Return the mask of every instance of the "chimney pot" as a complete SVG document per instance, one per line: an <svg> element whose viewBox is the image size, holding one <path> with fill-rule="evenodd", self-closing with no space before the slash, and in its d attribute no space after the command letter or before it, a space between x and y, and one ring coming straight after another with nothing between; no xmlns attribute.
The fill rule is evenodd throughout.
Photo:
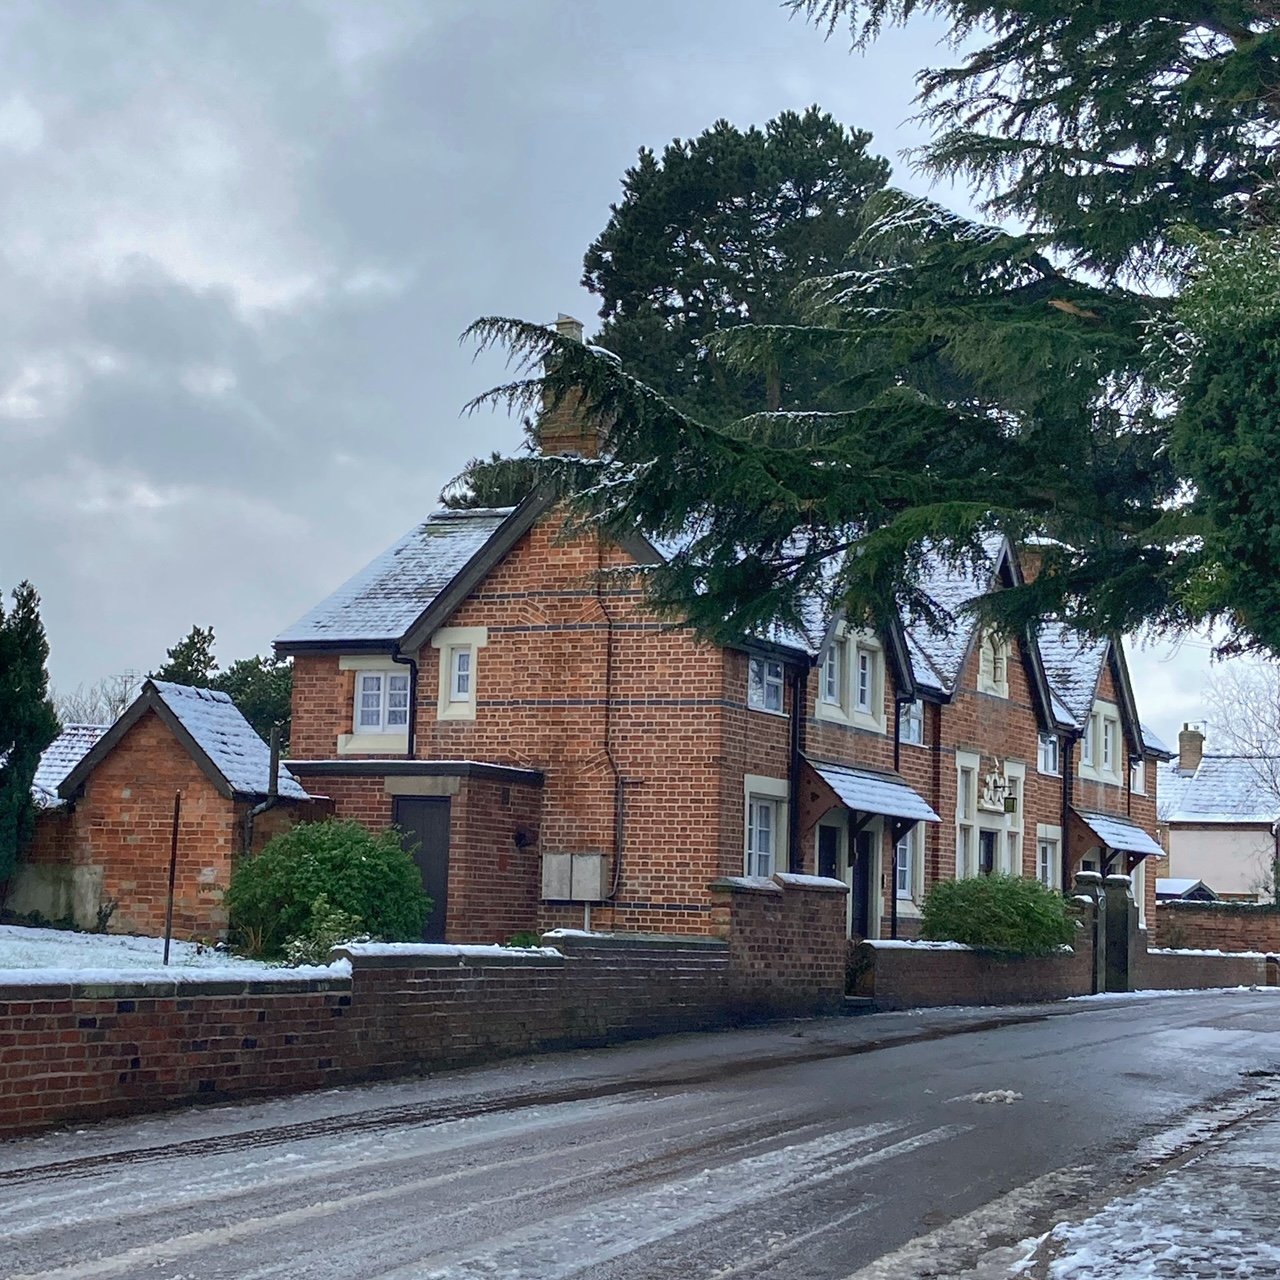
<svg viewBox="0 0 1280 1280"><path fill-rule="evenodd" d="M1179 772L1195 772L1203 757L1205 735L1202 730L1185 722L1178 739L1179 753L1178 766Z"/></svg>

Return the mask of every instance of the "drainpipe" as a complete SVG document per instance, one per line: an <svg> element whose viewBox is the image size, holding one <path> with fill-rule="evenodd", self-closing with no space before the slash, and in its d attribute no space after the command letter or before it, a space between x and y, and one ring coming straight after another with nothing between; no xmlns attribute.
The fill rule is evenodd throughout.
<svg viewBox="0 0 1280 1280"><path fill-rule="evenodd" d="M407 759L412 760L416 758L416 733L417 699L419 666L415 657L402 655L399 645L395 645L390 655L393 662L409 667L409 712L407 724Z"/></svg>
<svg viewBox="0 0 1280 1280"><path fill-rule="evenodd" d="M796 667L792 675L792 713L790 730L789 798L788 817L789 867L793 873L804 873L803 856L799 847L800 827L799 800L803 745L803 718L805 711L805 670Z"/></svg>
<svg viewBox="0 0 1280 1280"><path fill-rule="evenodd" d="M279 798L278 778L280 765L280 724L274 724L270 730L268 790L265 800L247 810L244 821L244 854L249 857L252 853L253 828L256 818L278 804Z"/></svg>
<svg viewBox="0 0 1280 1280"><path fill-rule="evenodd" d="M890 912L891 940L898 940L899 920L897 882L897 845L895 841L892 853L892 867L890 881ZM894 726L893 765L895 773L900 770L901 726L903 702L895 696L894 709Z"/></svg>
<svg viewBox="0 0 1280 1280"><path fill-rule="evenodd" d="M604 753L614 781L613 875L608 900L614 907L613 927L616 927L616 901L622 882L622 867L625 842L625 785L628 780L623 777L613 750L614 631L615 619L606 601L604 579L603 534L597 533L597 569L595 577L595 593L599 610L605 622L604 687Z"/></svg>
<svg viewBox="0 0 1280 1280"><path fill-rule="evenodd" d="M1069 735L1065 740L1061 763L1062 775L1061 840L1061 848L1060 853L1062 890L1064 894L1070 890L1070 860L1068 831L1072 791L1073 757L1076 738Z"/></svg>

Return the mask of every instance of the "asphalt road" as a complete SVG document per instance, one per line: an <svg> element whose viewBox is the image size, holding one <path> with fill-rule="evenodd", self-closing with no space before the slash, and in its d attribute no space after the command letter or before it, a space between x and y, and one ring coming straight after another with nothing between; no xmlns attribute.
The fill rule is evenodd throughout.
<svg viewBox="0 0 1280 1280"><path fill-rule="evenodd" d="M1280 1066L1280 993L1263 991L809 1022L527 1060L479 1071L267 1102L199 1109L0 1144L0 1275L7 1277L152 1277L158 1280L277 1277L359 1277L363 1280L646 1280L650 1278L916 1276L963 1274L994 1248L1046 1229L1068 1208L1099 1202L1209 1133L1277 1104Z"/></svg>

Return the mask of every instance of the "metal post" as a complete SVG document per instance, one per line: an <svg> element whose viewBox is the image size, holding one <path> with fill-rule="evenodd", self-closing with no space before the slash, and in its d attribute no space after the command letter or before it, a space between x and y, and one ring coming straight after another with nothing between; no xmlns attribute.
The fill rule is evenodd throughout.
<svg viewBox="0 0 1280 1280"><path fill-rule="evenodd" d="M181 792L176 792L174 799L170 860L166 909L163 959L162 963L167 966L169 962L176 877L176 872L179 832Z"/></svg>

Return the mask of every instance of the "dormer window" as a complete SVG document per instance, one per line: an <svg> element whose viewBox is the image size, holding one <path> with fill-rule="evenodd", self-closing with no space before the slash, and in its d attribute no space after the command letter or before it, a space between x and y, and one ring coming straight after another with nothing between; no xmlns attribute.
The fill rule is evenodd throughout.
<svg viewBox="0 0 1280 1280"><path fill-rule="evenodd" d="M409 676L407 670L404 674L382 671L366 671L357 673L357 701L354 731L359 734L376 733L403 733L407 730L409 707Z"/></svg>
<svg viewBox="0 0 1280 1280"><path fill-rule="evenodd" d="M856 711L869 715L874 714L874 700L876 681L876 653L872 649L859 645L856 652L855 685L854 707Z"/></svg>
<svg viewBox="0 0 1280 1280"><path fill-rule="evenodd" d="M900 740L904 743L919 745L924 745L924 716L923 703L918 699L904 706L902 714Z"/></svg>
<svg viewBox="0 0 1280 1280"><path fill-rule="evenodd" d="M845 655L847 643L840 639L833 639L828 646L824 658L822 668L821 700L829 706L840 706L843 700Z"/></svg>

